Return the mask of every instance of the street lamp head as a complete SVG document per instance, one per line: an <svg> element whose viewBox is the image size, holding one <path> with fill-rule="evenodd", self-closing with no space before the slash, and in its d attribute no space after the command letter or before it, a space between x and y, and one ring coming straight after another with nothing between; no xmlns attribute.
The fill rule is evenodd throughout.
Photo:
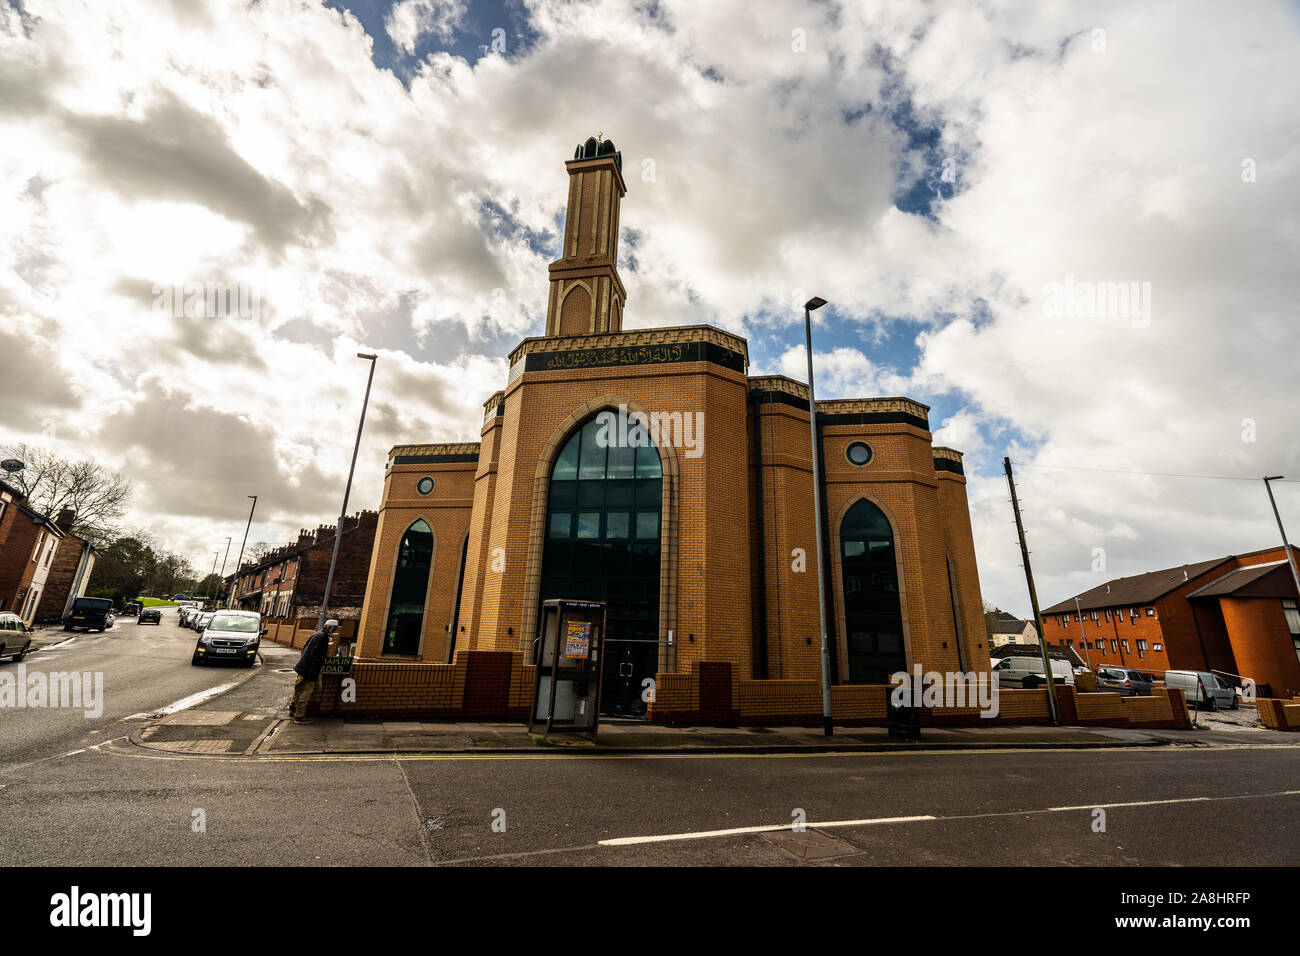
<svg viewBox="0 0 1300 956"><path fill-rule="evenodd" d="M1267 482L1274 480L1281 480L1286 476L1280 475L1275 476L1266 476L1262 479Z"/></svg>
<svg viewBox="0 0 1300 956"><path fill-rule="evenodd" d="M377 359L377 354L366 353L358 352L356 357L372 361L374 361Z"/></svg>
<svg viewBox="0 0 1300 956"><path fill-rule="evenodd" d="M825 300L818 296L814 296L805 303L805 309L810 311L815 310L827 304Z"/></svg>

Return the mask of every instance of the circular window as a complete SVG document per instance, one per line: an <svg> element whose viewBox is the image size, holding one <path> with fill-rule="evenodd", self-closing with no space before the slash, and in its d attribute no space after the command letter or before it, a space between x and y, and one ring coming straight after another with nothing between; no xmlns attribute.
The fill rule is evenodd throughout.
<svg viewBox="0 0 1300 956"><path fill-rule="evenodd" d="M434 489L435 485L434 481L431 477L425 476L420 479L417 484L417 490L422 495L429 495Z"/></svg>
<svg viewBox="0 0 1300 956"><path fill-rule="evenodd" d="M851 463L857 466L862 466L868 463L871 459L873 455L872 450L868 444L859 441L849 444L846 451L846 456Z"/></svg>

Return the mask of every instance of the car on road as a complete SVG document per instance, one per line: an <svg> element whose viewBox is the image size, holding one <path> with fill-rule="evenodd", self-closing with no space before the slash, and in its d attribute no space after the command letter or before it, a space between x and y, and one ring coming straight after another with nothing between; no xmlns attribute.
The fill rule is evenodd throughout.
<svg viewBox="0 0 1300 956"><path fill-rule="evenodd" d="M138 616L143 607L143 605L138 602L127 602L123 605L122 612L123 616Z"/></svg>
<svg viewBox="0 0 1300 956"><path fill-rule="evenodd" d="M261 625L260 615L257 611L221 610L211 614L206 626L200 633L192 659L192 666L201 666L210 661L223 661L238 662L246 666L253 666L260 646L260 637L267 632Z"/></svg>
<svg viewBox="0 0 1300 956"><path fill-rule="evenodd" d="M150 623L157 625L161 625L161 610L156 607L149 607L140 611L137 621L139 625Z"/></svg>
<svg viewBox="0 0 1300 956"><path fill-rule="evenodd" d="M1097 672L1097 691L1118 693L1122 696L1152 696L1152 682L1143 674L1136 670L1117 667L1102 667Z"/></svg>
<svg viewBox="0 0 1300 956"><path fill-rule="evenodd" d="M193 619L192 628L200 633L205 629L212 618L214 612L205 612L200 610L196 614Z"/></svg>
<svg viewBox="0 0 1300 956"><path fill-rule="evenodd" d="M80 628L88 631L97 630L102 632L113 626L115 619L112 609L112 600L105 598L81 597L75 599L70 609L63 619L63 630L68 631Z"/></svg>
<svg viewBox="0 0 1300 956"><path fill-rule="evenodd" d="M193 628L196 620L201 611L200 606L196 603L189 603L181 607L180 612L180 623L182 627Z"/></svg>
<svg viewBox="0 0 1300 956"><path fill-rule="evenodd" d="M0 659L8 655L15 662L21 662L31 646L33 629L22 620L18 615L11 612L0 612Z"/></svg>
<svg viewBox="0 0 1300 956"><path fill-rule="evenodd" d="M1207 709L1215 712L1221 707L1237 709L1239 704L1235 688L1213 673L1189 671L1167 671L1165 677L1166 687L1177 687L1183 690L1186 701L1198 709Z"/></svg>

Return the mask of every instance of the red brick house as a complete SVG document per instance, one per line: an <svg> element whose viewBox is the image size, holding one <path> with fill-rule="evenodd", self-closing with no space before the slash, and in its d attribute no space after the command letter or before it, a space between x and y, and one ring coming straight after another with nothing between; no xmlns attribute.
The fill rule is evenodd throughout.
<svg viewBox="0 0 1300 956"><path fill-rule="evenodd" d="M28 625L34 621L54 559L66 532L53 521L31 508L17 489L0 481L0 610L16 612Z"/></svg>
<svg viewBox="0 0 1300 956"><path fill-rule="evenodd" d="M334 546L335 526L320 525L314 532L300 530L297 542L276 549L257 562L245 562L238 572L224 579L223 586L228 592L232 581L235 585L232 605L276 618L313 618L318 615ZM378 516L377 512L362 511L346 520L329 602L330 616L340 620L359 620L367 584Z"/></svg>
<svg viewBox="0 0 1300 956"><path fill-rule="evenodd" d="M1048 644L1079 647L1084 655L1091 655L1093 666L1122 665L1148 670L1209 670L1254 679L1260 696L1288 697L1300 693L1300 608L1285 549L1279 547L1115 579L1077 595L1062 601L1042 610Z"/></svg>

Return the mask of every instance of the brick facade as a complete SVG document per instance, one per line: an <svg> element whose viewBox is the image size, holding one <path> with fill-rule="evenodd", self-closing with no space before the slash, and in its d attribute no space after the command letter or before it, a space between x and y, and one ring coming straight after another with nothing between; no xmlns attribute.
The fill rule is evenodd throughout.
<svg viewBox="0 0 1300 956"><path fill-rule="evenodd" d="M625 190L617 154L590 141L569 164L570 200L561 259L551 266L546 336L524 340L511 354L506 386L486 400L479 443L399 445L390 451L356 653L359 662L452 666L465 654L490 652L532 661L543 579L551 478L557 457L575 431L602 411L670 415L694 423L699 446L666 438L655 443L660 465L659 536L657 690L695 674L704 682L693 709L725 721L739 716L720 689L748 681L768 687L820 679L820 643L808 388L783 376L749 376L746 340L709 325L622 331L623 290L616 268L619 204ZM854 504L866 499L883 511L892 529L906 663L930 670L988 670L989 659L960 452L932 445L927 406L905 397L818 402L826 528L828 622L839 683L847 686L849 665L839 527ZM399 657L383 653L399 550L408 529L421 519L433 531L433 552L417 652ZM870 445L870 462L856 465L845 454L853 441ZM838 700L856 701L846 686Z"/></svg>

